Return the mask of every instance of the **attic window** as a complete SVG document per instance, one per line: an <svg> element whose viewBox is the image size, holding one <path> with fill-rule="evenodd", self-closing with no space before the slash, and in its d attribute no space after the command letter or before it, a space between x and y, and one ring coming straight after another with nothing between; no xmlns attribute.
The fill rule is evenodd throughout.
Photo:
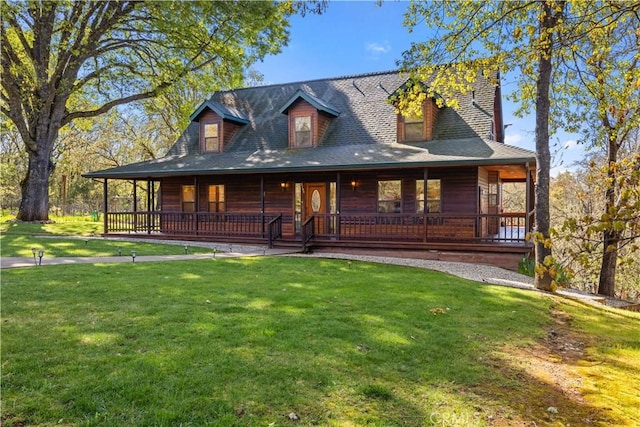
<svg viewBox="0 0 640 427"><path fill-rule="evenodd" d="M204 136L203 147L205 152L220 152L219 123L203 123L203 130Z"/></svg>
<svg viewBox="0 0 640 427"><path fill-rule="evenodd" d="M433 139L434 134L439 112L439 108L436 103L435 99L431 98L424 101L420 111L404 115L398 114L397 131L397 137L399 142L409 142L424 141Z"/></svg>
<svg viewBox="0 0 640 427"><path fill-rule="evenodd" d="M424 114L420 113L421 114L414 114L403 116L404 122L404 141L417 141L425 139L424 136Z"/></svg>
<svg viewBox="0 0 640 427"><path fill-rule="evenodd" d="M293 118L294 124L294 139L292 142L292 146L298 148L305 147L309 147L313 146L312 139L312 116L299 116Z"/></svg>

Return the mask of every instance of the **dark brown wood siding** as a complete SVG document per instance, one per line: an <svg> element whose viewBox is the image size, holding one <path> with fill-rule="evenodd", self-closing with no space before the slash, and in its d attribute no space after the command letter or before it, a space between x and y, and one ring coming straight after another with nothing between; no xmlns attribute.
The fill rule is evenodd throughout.
<svg viewBox="0 0 640 427"><path fill-rule="evenodd" d="M425 101L424 113L425 127L425 139L429 140L433 139L434 132L436 123L438 118L439 109L434 99L431 98Z"/></svg>
<svg viewBox="0 0 640 427"><path fill-rule="evenodd" d="M163 211L170 212L182 212L181 195L181 189L182 185L194 185L194 177L178 177L176 178L164 178L160 181L161 191L160 189L161 204Z"/></svg>
<svg viewBox="0 0 640 427"><path fill-rule="evenodd" d="M441 179L442 190L442 213L477 213L477 176L478 172L476 167L470 167L468 168L444 169L429 169L429 178L437 178Z"/></svg>
<svg viewBox="0 0 640 427"><path fill-rule="evenodd" d="M382 172L341 172L340 211L345 214L369 214L377 212L378 180L402 180L402 213L416 213L416 180L424 180L424 168L417 169ZM442 187L442 213L459 213L472 214L477 213L478 199L478 184L488 189L487 172L481 173L482 177L479 182L477 167L453 169L428 168L429 179L440 179ZM208 211L208 185L217 184L225 184L226 212L259 213L261 209L261 178L257 174L246 176L197 176L198 196L198 210L204 212ZM337 173L328 172L315 174L264 175L265 214L283 214L284 224L293 224L295 183L329 183L337 181ZM163 211L181 211L181 185L194 185L194 177L163 178L161 193ZM352 180L357 182L355 191L351 184ZM281 187L282 182L286 183L286 188Z"/></svg>
<svg viewBox="0 0 640 427"><path fill-rule="evenodd" d="M483 167L479 167L478 170L479 211L479 213L484 214L490 213L489 210L488 198L489 188L489 177L490 173L487 169ZM481 218L481 235L485 235L488 229L487 218Z"/></svg>
<svg viewBox="0 0 640 427"><path fill-rule="evenodd" d="M332 119L332 117L320 112L318 115L318 138L317 142L321 140Z"/></svg>
<svg viewBox="0 0 640 427"><path fill-rule="evenodd" d="M228 121L224 121L222 127L222 148L223 152L225 147L230 143L232 139L238 131L242 126Z"/></svg>
<svg viewBox="0 0 640 427"><path fill-rule="evenodd" d="M253 213L260 212L261 203L260 194L260 178L257 176L229 176L225 177L206 176L198 178L199 211L204 212L208 211L208 185L225 185L225 195L226 211L236 213Z"/></svg>
<svg viewBox="0 0 640 427"><path fill-rule="evenodd" d="M377 173L373 172L350 173L344 173L342 189L341 212L350 214L369 213L377 213L377 181L382 180L402 180L402 213L414 213L417 209L416 203L415 180L424 180L424 169L413 169L404 171ZM460 213L473 214L477 213L477 167L451 169L435 168L428 168L428 179L440 179L442 188L442 213ZM359 184L354 192L351 187L351 182L354 178Z"/></svg>

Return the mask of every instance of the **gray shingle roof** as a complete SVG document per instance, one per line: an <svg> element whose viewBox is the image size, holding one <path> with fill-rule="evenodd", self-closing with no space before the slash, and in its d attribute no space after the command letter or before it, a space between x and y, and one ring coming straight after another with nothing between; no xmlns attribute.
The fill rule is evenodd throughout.
<svg viewBox="0 0 640 427"><path fill-rule="evenodd" d="M185 175L246 174L277 172L348 170L435 166L490 165L535 163L535 157L531 151L475 137L475 138L433 141L410 145L393 143L387 145L364 144L320 147L313 149L260 150L252 152L238 152L189 156L171 156L151 161L128 165L87 175L89 176L112 178L134 178Z"/></svg>
<svg viewBox="0 0 640 427"><path fill-rule="evenodd" d="M475 106L471 101L471 94L459 98L459 110L444 107L439 113L432 141L422 143L398 144L395 108L387 102L390 95L409 78L394 71L233 90L215 93L208 102L247 119L248 123L241 127L222 153L199 154L198 123L192 122L164 158L85 174L91 177L122 178L151 177L192 174L255 173L312 170L341 170L385 167L521 163L528 162L535 163L535 156L533 152L490 141L495 87L482 78L475 85ZM323 107L339 112L332 120L316 148L288 149L288 118L280 110L298 94L303 93Z"/></svg>

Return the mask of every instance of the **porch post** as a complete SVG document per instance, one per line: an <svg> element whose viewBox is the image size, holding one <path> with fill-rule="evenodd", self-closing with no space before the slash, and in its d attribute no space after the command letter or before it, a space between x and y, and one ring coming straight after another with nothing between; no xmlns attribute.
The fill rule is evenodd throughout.
<svg viewBox="0 0 640 427"><path fill-rule="evenodd" d="M198 183L198 177L194 175L194 195L195 203L193 217L193 226L194 234L197 235L198 233L198 229L197 212L199 212L199 207L200 209L199 203L200 201Z"/></svg>
<svg viewBox="0 0 640 427"><path fill-rule="evenodd" d="M134 179L133 182L133 231L136 232L138 231L138 218L137 211L138 213L137 198L137 180Z"/></svg>
<svg viewBox="0 0 640 427"><path fill-rule="evenodd" d="M341 209L341 173L337 171L336 180L336 219L335 230L336 236L336 240L340 240L341 229L340 225L341 225L340 215Z"/></svg>
<svg viewBox="0 0 640 427"><path fill-rule="evenodd" d="M529 166L529 162L525 163L526 177L526 193L525 212L525 236L530 230L531 221L530 216L531 188L531 175Z"/></svg>
<svg viewBox="0 0 640 427"><path fill-rule="evenodd" d="M261 209L260 207L261 215L261 234L264 239L265 233L265 196L264 181L264 177L262 174L260 177L260 191Z"/></svg>
<svg viewBox="0 0 640 427"><path fill-rule="evenodd" d="M424 168L423 175L423 242L426 243L427 241L427 192L428 172L428 168Z"/></svg>
<svg viewBox="0 0 640 427"><path fill-rule="evenodd" d="M103 231L105 235L108 234L108 221L107 217L108 207L108 180L109 179L105 178L103 184Z"/></svg>
<svg viewBox="0 0 640 427"><path fill-rule="evenodd" d="M147 182L147 186L146 190L147 194L147 233L151 235L151 208L152 204L151 195L152 191L151 190L151 181L148 177Z"/></svg>

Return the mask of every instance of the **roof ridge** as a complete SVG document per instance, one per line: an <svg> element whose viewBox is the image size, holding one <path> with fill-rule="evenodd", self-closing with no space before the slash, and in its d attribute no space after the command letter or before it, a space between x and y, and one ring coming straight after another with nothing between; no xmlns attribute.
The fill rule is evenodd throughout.
<svg viewBox="0 0 640 427"><path fill-rule="evenodd" d="M351 79L356 78L373 77L378 75L401 74L401 70L389 70L385 71L380 71L357 74L344 75L340 76L313 79L280 83L274 83L270 84L246 87L242 87L231 89L216 91L218 93L230 93L244 90L255 89L259 89L289 85L300 85L323 81L334 81Z"/></svg>
<svg viewBox="0 0 640 427"><path fill-rule="evenodd" d="M497 144L518 150L528 153L535 153L535 151L530 150L526 148L516 146L516 145L509 144L505 142L501 142L488 139L485 140L491 143L496 144Z"/></svg>

